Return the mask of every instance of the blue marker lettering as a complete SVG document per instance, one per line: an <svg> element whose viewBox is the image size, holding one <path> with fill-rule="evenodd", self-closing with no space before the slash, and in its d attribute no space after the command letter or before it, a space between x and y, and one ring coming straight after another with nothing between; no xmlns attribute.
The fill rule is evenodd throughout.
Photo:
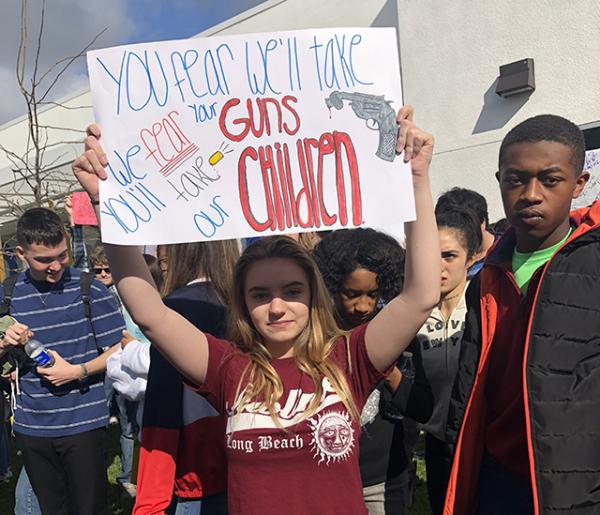
<svg viewBox="0 0 600 515"><path fill-rule="evenodd" d="M129 107L134 111L140 111L148 104L152 96L152 92L153 88L152 83L152 79L146 63L134 52L129 52L127 57L126 72L126 96ZM131 95L131 90L141 90L141 84L140 77L136 74L134 78L131 69L132 56L142 67L142 69L145 74L148 89L148 93L146 98L140 105L136 106L133 105ZM129 87L130 81L136 85L131 88Z"/></svg>
<svg viewBox="0 0 600 515"><path fill-rule="evenodd" d="M345 50L346 34L342 35L342 39L341 44L337 34L335 36L335 41L336 43L342 71L344 79L346 86L353 85L354 87L354 80L353 80L351 68L348 63L345 56Z"/></svg>
<svg viewBox="0 0 600 515"><path fill-rule="evenodd" d="M362 37L358 34L356 34L351 38L349 55L350 61L350 67L354 80L360 84L365 85L372 85L374 82L364 82L358 79L354 69L353 62L353 47L357 45L362 41Z"/></svg>
<svg viewBox="0 0 600 515"><path fill-rule="evenodd" d="M314 51L315 63L319 85L321 92L323 89L319 59L319 48L322 48L323 44L317 44L317 40L316 36L313 36L313 45L308 48Z"/></svg>
<svg viewBox="0 0 600 515"><path fill-rule="evenodd" d="M121 186L128 186L134 179L141 180L145 178L147 174L137 175L134 172L130 162L131 158L138 154L142 148L138 145L134 145L128 149L126 153L125 160L118 151L114 151L114 153L120 162L123 168L116 172L109 161L108 168L111 174Z"/></svg>
<svg viewBox="0 0 600 515"><path fill-rule="evenodd" d="M123 56L121 62L119 73L119 78L117 79L110 71L102 61L97 56L96 61L99 63L109 76L118 86L117 96L116 115L120 114L121 85L122 81L126 52L123 52Z"/></svg>
<svg viewBox="0 0 600 515"><path fill-rule="evenodd" d="M226 49L229 54L230 59L233 61L234 57L232 52L229 46L225 42L224 44L219 45L216 50L217 58L219 65L224 88L225 88L225 94L229 95L230 93L225 73L223 67L223 62L220 53L222 49Z"/></svg>

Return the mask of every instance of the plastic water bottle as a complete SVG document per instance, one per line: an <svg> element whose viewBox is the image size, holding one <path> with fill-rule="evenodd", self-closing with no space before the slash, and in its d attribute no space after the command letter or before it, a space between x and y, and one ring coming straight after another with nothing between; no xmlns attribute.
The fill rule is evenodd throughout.
<svg viewBox="0 0 600 515"><path fill-rule="evenodd" d="M413 352L404 351L400 359L401 364L400 364L399 368L402 374L403 378L405 378L412 384L414 384L415 378L415 369L413 361Z"/></svg>
<svg viewBox="0 0 600 515"><path fill-rule="evenodd" d="M39 366L45 368L50 367L54 365L55 361L54 357L49 353L42 343L34 339L30 339L24 346L25 353Z"/></svg>

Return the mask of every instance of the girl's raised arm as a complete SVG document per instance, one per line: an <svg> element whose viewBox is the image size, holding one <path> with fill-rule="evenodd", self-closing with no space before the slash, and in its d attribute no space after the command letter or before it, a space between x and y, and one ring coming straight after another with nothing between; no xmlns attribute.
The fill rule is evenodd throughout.
<svg viewBox="0 0 600 515"><path fill-rule="evenodd" d="M204 334L184 318L164 305L140 251L139 247L104 244L112 275L122 300L133 319L152 343L180 372L196 384L202 384L206 375L208 360L208 343ZM73 173L91 198L100 224L99 201L99 180L106 180L107 176L106 170L107 158L99 142L100 130L95 124L87 128L88 135L85 141L85 152L74 161Z"/></svg>
<svg viewBox="0 0 600 515"><path fill-rule="evenodd" d="M406 242L405 280L402 292L385 307L370 323L366 332L366 347L371 361L378 370L384 371L392 364L409 344L439 300L441 275L439 242L429 182L429 167L432 157L434 140L433 136L418 129L411 120L412 111L407 118L402 109L399 115L400 127L397 148L397 152L404 152L404 161L411 163L416 209L416 221L405 224Z"/></svg>

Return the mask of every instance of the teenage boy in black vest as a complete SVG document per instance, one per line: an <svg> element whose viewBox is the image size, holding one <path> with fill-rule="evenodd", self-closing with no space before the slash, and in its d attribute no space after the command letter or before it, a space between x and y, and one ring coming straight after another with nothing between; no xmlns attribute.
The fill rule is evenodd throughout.
<svg viewBox="0 0 600 515"><path fill-rule="evenodd" d="M509 132L500 147L498 179L506 216L512 226L491 251L478 278L472 282L466 297L469 305L459 367L448 418L449 438L455 442L454 462L446 498L445 514L516 515L570 513L589 515L599 512L600 429L600 203L569 214L571 202L581 193L590 175L583 170L585 155L584 135L572 122L558 116L542 115L524 121Z"/></svg>

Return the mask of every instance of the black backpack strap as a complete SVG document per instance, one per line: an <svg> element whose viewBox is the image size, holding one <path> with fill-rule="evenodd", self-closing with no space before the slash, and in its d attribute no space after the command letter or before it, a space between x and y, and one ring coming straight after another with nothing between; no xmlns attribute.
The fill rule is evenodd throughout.
<svg viewBox="0 0 600 515"><path fill-rule="evenodd" d="M19 274L14 274L5 279L3 283L4 295L3 301L0 305L0 317L4 316L9 314L10 307L12 300L13 291L17 281Z"/></svg>
<svg viewBox="0 0 600 515"><path fill-rule="evenodd" d="M80 277L80 287L82 300L84 307L85 316L90 322L93 329L92 320L91 300L90 295L91 285L94 279L94 275L88 272L82 271Z"/></svg>
<svg viewBox="0 0 600 515"><path fill-rule="evenodd" d="M11 347L0 359L0 372L3 374L8 374L18 367L22 367L30 360L21 346L17 347ZM4 297L0 305L0 318L9 315L10 307L12 299L14 288L20 274L13 274L5 279L3 283Z"/></svg>

